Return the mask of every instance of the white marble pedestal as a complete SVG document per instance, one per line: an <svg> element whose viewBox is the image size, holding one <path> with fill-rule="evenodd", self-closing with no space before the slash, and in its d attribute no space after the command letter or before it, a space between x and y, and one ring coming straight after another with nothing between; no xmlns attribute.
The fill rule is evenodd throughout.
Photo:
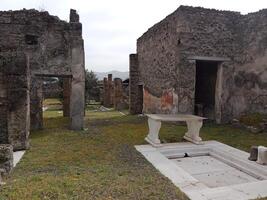
<svg viewBox="0 0 267 200"><path fill-rule="evenodd" d="M261 146L259 146L258 149L258 157L256 162L259 164L263 165L267 165L267 147Z"/></svg>
<svg viewBox="0 0 267 200"><path fill-rule="evenodd" d="M154 146L160 146L161 144L160 140L159 139L159 133L161 126L162 121L185 121L187 125L188 130L185 134L184 139L196 144L202 144L202 140L200 136L199 137L199 132L201 128L203 123L203 119L207 119L205 118L193 115L183 114L172 115L162 114L147 114L148 120L149 132L146 138L145 139L146 141Z"/></svg>

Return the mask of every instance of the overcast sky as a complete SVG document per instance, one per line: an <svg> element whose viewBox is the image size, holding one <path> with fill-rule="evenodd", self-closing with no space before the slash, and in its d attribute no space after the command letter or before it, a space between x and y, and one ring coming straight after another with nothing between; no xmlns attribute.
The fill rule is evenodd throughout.
<svg viewBox="0 0 267 200"><path fill-rule="evenodd" d="M200 6L208 8L214 8L224 10L238 11L244 14L257 11L260 9L267 8L267 0L256 0L252 1L244 0L170 0L0 0L0 10L16 10L24 8L29 8L42 9L48 10L50 14L59 16L63 20L68 20L70 8L76 9L80 15L80 20L83 25L83 36L85 43L86 65L87 69L100 72L113 70L128 71L128 54L136 52L136 39L142 35L147 29L175 10L181 5Z"/></svg>

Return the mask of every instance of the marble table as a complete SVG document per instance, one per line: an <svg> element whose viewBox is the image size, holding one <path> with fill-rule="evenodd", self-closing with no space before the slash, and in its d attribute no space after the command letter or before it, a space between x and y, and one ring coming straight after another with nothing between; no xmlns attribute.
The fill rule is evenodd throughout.
<svg viewBox="0 0 267 200"><path fill-rule="evenodd" d="M202 144L202 140L200 136L199 137L199 132L202 126L203 122L205 118L193 115L187 114L147 114L148 120L149 132L145 140L149 143L154 146L160 146L161 144L160 140L159 139L159 132L161 127L161 123L165 121L171 121L173 122L178 121L182 121L186 122L188 130L184 135L184 139L196 144Z"/></svg>

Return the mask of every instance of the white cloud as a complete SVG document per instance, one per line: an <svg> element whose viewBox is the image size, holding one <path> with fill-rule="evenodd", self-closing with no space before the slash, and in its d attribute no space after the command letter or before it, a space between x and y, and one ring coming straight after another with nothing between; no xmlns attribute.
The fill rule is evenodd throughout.
<svg viewBox="0 0 267 200"><path fill-rule="evenodd" d="M136 48L136 39L142 35L147 29L175 10L181 5L199 6L208 8L212 8L226 10L238 11L244 14L250 12L254 12L260 9L267 8L267 0L250 1L246 0L225 0L221 1L209 0L136 0L51 0L1 0L0 10L15 10L25 8L29 8L44 9L48 10L51 14L59 16L62 20L68 20L69 10L71 8L77 9L80 15L80 19L83 25L83 35L85 43L86 57L86 67L95 71L108 71L113 69L125 71L128 70L128 57L130 53L134 53Z"/></svg>

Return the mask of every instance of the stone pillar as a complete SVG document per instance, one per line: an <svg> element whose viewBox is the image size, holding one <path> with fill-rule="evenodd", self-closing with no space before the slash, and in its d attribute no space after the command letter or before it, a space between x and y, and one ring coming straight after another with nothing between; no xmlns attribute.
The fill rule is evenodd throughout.
<svg viewBox="0 0 267 200"><path fill-rule="evenodd" d="M83 24L79 23L76 11L71 10L70 17L71 34L70 37L71 43L70 47L71 57L71 61L70 66L71 64L72 79L71 83L70 106L70 120L71 124L70 128L73 130L82 130L84 127L84 121L85 99L85 76L84 53L84 43L82 37L81 38L82 32L82 25Z"/></svg>
<svg viewBox="0 0 267 200"><path fill-rule="evenodd" d="M29 93L30 84L29 63L29 59L25 57L24 53L17 53L16 57L13 57L11 62L5 67L8 71L6 75L7 77L7 82L8 112L7 120L8 122L8 143L12 145L14 150L24 150L29 147L29 143L28 139L30 126L30 98Z"/></svg>
<svg viewBox="0 0 267 200"><path fill-rule="evenodd" d="M8 138L7 121L8 106L7 97L7 92L6 77L4 73L2 71L1 73L1 69L5 66L1 65L0 68L0 144L7 144L8 142Z"/></svg>
<svg viewBox="0 0 267 200"><path fill-rule="evenodd" d="M123 99L123 95L122 80L119 78L115 78L114 81L114 107L116 110L120 110L122 109Z"/></svg>
<svg viewBox="0 0 267 200"><path fill-rule="evenodd" d="M31 81L30 102L30 113L31 121L30 119L31 125L31 130L39 130L43 128L43 109L42 111L43 103L43 81L41 78L35 77L33 74Z"/></svg>
<svg viewBox="0 0 267 200"><path fill-rule="evenodd" d="M63 116L66 117L70 117L70 102L71 86L71 78L67 77L65 78L63 78Z"/></svg>
<svg viewBox="0 0 267 200"><path fill-rule="evenodd" d="M103 84L99 83L100 93L99 99L102 106L103 104L104 106L104 79L102 83Z"/></svg>
<svg viewBox="0 0 267 200"><path fill-rule="evenodd" d="M112 78L112 74L108 74L108 78L105 77L103 81L103 88L104 86L103 93L103 104L105 107L109 107L109 108L113 106L113 101L114 95L113 90L114 88Z"/></svg>
<svg viewBox="0 0 267 200"><path fill-rule="evenodd" d="M106 107L108 107L108 82L106 76L103 80L103 105Z"/></svg>
<svg viewBox="0 0 267 200"><path fill-rule="evenodd" d="M112 107L113 105L114 94L113 89L113 85L112 74L108 74L108 95L107 93L108 101L108 106L106 107Z"/></svg>
<svg viewBox="0 0 267 200"><path fill-rule="evenodd" d="M143 106L141 105L144 103L139 100L143 98L139 95L144 95L139 92L139 75L138 58L138 54L130 54L129 73L130 78L129 83L129 108L130 114L138 114L142 113L142 110Z"/></svg>

